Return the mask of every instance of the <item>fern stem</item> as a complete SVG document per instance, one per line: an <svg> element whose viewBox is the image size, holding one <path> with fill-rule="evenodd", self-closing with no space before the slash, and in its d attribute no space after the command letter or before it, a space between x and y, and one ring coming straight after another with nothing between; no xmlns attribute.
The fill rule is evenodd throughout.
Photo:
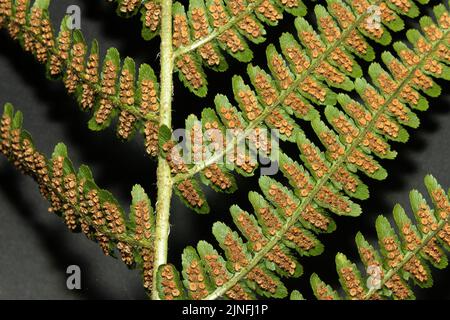
<svg viewBox="0 0 450 320"><path fill-rule="evenodd" d="M378 289L374 287L370 288L370 289L365 296L363 300L368 300L379 290L384 287L385 284L396 274L401 270L406 263L407 263L414 257L427 245L428 245L431 240L435 238L438 233L443 229L450 220L450 216L440 221L435 231L430 232L423 238L421 243L412 251L407 252L404 257L402 261L395 267L390 269L385 275L382 280Z"/></svg>
<svg viewBox="0 0 450 320"><path fill-rule="evenodd" d="M318 57L312 61L310 65L302 74L298 75L292 84L286 89L281 92L278 98L271 106L267 106L259 116L249 123L242 134L226 147L223 151L219 152L209 159L190 168L188 172L182 174L178 174L173 178L174 183L179 182L191 177L220 160L227 154L233 151L236 145L240 145L249 134L251 134L253 129L263 122L266 117L270 115L273 110L281 105L284 101L307 77L311 75L314 71L329 55L332 52L344 42L348 36L350 36L352 32L370 13L366 12L358 17L354 24L344 31L339 39L334 42L329 48ZM375 5L382 1L380 0Z"/></svg>
<svg viewBox="0 0 450 320"><path fill-rule="evenodd" d="M204 37L186 46L180 47L174 51L174 58L192 51L213 40L220 35L231 28L239 22L244 18L253 12L255 8L261 4L265 0L258 0L245 7L247 8L237 15L232 17L227 23L219 27L214 29L211 33Z"/></svg>
<svg viewBox="0 0 450 320"><path fill-rule="evenodd" d="M382 106L376 111L368 125L364 127L342 156L337 159L333 164L330 169L321 179L317 180L314 187L309 194L277 233L271 239L262 250L257 253L249 263L222 286L218 288L204 299L206 300L213 300L223 295L239 281L245 277L253 268L257 266L260 262L284 236L287 231L296 223L301 214L312 201L314 201L315 197L320 190L336 172L352 153L360 144L368 132L372 130L379 118L385 110L411 80L415 71L421 68L426 60L435 53L435 52L446 39L448 32L447 30L440 40L436 41L430 51L424 55L420 57L420 61L412 68L408 70L408 74L398 86L394 92L387 98Z"/></svg>
<svg viewBox="0 0 450 320"><path fill-rule="evenodd" d="M156 277L159 266L167 263L168 239L170 224L169 220L170 214L170 206L172 194L172 181L170 168L167 162L163 156L158 155L157 184L156 223L155 240L155 250L152 299L156 300L159 299ZM172 34L172 0L161 0L161 57L160 63L161 67L160 76L161 81L160 102L159 125L171 128L172 95L173 91L173 57Z"/></svg>

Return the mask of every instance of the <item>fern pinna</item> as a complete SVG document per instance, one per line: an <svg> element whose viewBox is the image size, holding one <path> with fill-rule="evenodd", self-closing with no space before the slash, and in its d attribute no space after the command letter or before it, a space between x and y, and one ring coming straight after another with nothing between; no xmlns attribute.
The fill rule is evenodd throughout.
<svg viewBox="0 0 450 320"><path fill-rule="evenodd" d="M368 278L365 282L357 266L341 253L336 254L336 266L340 282L347 298L352 299L377 299L390 297L396 299L409 299L414 298L414 294L407 282L411 278L419 287L431 287L433 283L428 263L439 269L447 268L448 260L444 251L449 251L450 239L450 227L449 223L450 209L449 197L438 183L434 177L428 175L425 179L425 184L432 200L434 209L430 208L423 196L416 190L411 191L410 196L411 207L417 224L414 224L400 205L394 206L393 215L398 231L397 235L386 216L379 216L376 221L376 228L378 236L378 241L381 254L367 241L361 233L356 234L356 245L363 264L368 272L378 269L378 271L368 273ZM318 299L341 299L338 293L320 279L317 275L313 274L310 278L314 293Z"/></svg>
<svg viewBox="0 0 450 320"><path fill-rule="evenodd" d="M129 17L141 11L145 40L160 34L161 48L159 77L147 63L137 67L132 57L121 60L118 49L110 48L102 59L96 39L88 46L80 30L72 30L66 16L55 34L47 11L51 0L0 0L0 26L45 65L49 78L61 78L68 92L76 97L82 110L93 112L88 128L96 131L105 129L118 117L117 136L128 141L136 131L144 134L147 153L158 160L156 217L142 188L135 186L129 219L110 193L97 187L88 168L83 166L76 172L71 164L64 146L58 145L50 161L34 149L30 135L21 129L21 113L14 114L11 105L6 105L1 127L2 151L17 167L36 179L42 193L51 203L51 210L62 214L70 230L80 230L99 243L105 253L110 254L117 248L126 264L143 269L145 287L155 299L212 299L223 297L234 299L253 299L259 296L281 298L289 294L280 277L299 277L303 271L297 256L319 255L325 249L316 234L332 232L337 226L329 213L355 217L361 215L361 207L354 201L367 199L369 192L359 174L381 181L388 175L377 159L395 159L390 142L407 142L409 134L405 127L417 128L420 122L415 112L428 109L426 96L437 97L442 91L432 78L449 79L448 33L450 20L446 6L442 4L433 7L433 17L424 16L419 19L420 30L411 29L406 32L407 42L395 42L390 50L377 55L372 46L388 46L392 41L392 34L405 28L405 17L419 17L419 5L428 1L366 0L328 0L314 6L315 19L303 18L308 10L301 1L267 0L246 1L240 0L190 0L188 6L168 0L150 1L116 0L120 16ZM212 230L224 255L207 242L201 240L196 248L187 247L182 256L182 274L167 259L167 242L172 191L193 211L206 214L210 210L202 184L218 192L233 193L238 188L233 171L245 177L254 175L263 157L278 162L285 182L266 176L259 178L260 192L249 192L249 199L255 214L247 212L234 204L229 210L239 233L222 222L214 223ZM188 90L201 97L208 95L204 67L217 71L227 70L227 54L241 62L250 62L255 54L249 48L265 41L266 29L282 20L283 10L295 16L295 34L285 32L279 38L279 42L266 45L267 66L247 65L248 80L240 74L232 77L232 89L236 106L226 95L216 94L213 108L204 108L199 116L192 114L186 120L186 148L181 151L173 134L171 117L174 72ZM284 150L285 143L296 143L301 159L295 159ZM283 143L280 151L266 129L276 130ZM379 21L374 21L373 10L378 12ZM364 62L372 62L365 71Z"/></svg>

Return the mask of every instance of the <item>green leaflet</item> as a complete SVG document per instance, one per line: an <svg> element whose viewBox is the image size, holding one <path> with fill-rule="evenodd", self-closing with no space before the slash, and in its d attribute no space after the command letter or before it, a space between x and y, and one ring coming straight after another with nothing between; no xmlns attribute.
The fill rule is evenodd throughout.
<svg viewBox="0 0 450 320"><path fill-rule="evenodd" d="M355 238L359 254L365 268L366 278L361 275L359 268L342 253L338 253L336 257L336 266L340 282L348 299L414 299L414 295L408 283L413 282L420 287L427 288L432 286L433 282L430 269L427 262L440 269L446 268L448 263L447 257L443 250L449 250L441 241L443 236L448 242L448 222L449 212L447 207L444 215L439 208L439 204L448 203L450 197L445 194L433 176L429 175L424 178L431 199L436 199L436 193L440 194L435 210L430 210L423 196L417 191L413 190L410 195L410 203L417 224L416 225L400 205L396 205L393 210L393 216L397 229L396 231L385 216L378 216L376 223L376 228L380 250L378 252L359 232ZM310 279L315 296L319 299L325 299L333 290L318 279L317 275L313 275ZM340 299L337 295L333 299Z"/></svg>

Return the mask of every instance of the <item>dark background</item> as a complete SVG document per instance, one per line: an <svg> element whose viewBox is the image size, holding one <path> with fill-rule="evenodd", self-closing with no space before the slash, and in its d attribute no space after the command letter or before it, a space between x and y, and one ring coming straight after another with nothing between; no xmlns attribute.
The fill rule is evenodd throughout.
<svg viewBox="0 0 450 320"><path fill-rule="evenodd" d="M69 233L60 218L47 212L48 205L41 197L33 181L17 172L5 159L0 158L0 299L146 299L138 271L130 271L118 260L103 256L99 248L82 235ZM60 81L53 82L46 79L42 67L2 30L0 34L0 104L11 102L24 113L24 126L34 137L37 147L49 156L55 144L62 140L68 147L71 158L77 166L84 163L90 166L99 185L111 191L126 208L129 204L131 187L137 182L155 199L155 163L145 155L142 141L138 138L129 143L121 143L115 136L114 127L99 133L91 132L87 127L88 115L80 112L73 98L68 97ZM334 263L334 256L339 250L358 262L353 237L359 229L370 239L375 240L374 222L378 214L390 215L393 205L399 202L408 209L408 191L414 188L424 191L423 176L431 172L445 188L450 186L448 139L450 135L449 97L446 83L440 82L443 89L442 97L430 100L430 111L420 114L422 124L418 130L410 131L412 139L405 145L393 144L399 155L394 161L382 161L390 176L383 182L365 180L369 185L372 198L362 203L363 215L359 218L336 218L338 229L333 234L320 236L326 247L324 254L313 258L301 258L305 271L303 277L287 282L290 289L297 288L308 298L312 297L309 282L310 273L316 272L327 282L337 287L338 283ZM123 57L130 55L138 63L147 62L157 69L159 40L144 42L140 36L140 23L137 17L127 20L115 16L115 6L103 0L53 0L50 10L53 24L59 28L59 22L68 6L75 3L82 8L82 30L88 41L98 38L103 53L110 46L117 46ZM180 266L180 255L185 245L195 245L199 239L209 239L212 243L210 227L217 220L229 221L228 206L238 202L243 208L251 210L246 195L249 190L256 190L257 177L250 179L239 179L240 191L232 197L207 192L212 212L207 216L200 216L191 212L175 199L173 203L169 260ZM226 93L231 97L231 75L242 71L244 66L229 58L230 71L220 75L208 71L209 93L206 99L198 99L184 89L178 80L175 81L174 114L174 127L183 127L183 119L190 113L200 114L201 108L212 105L215 93ZM418 299L450 299L449 272L433 270L434 288L421 290L415 287ZM66 268L72 264L80 265L82 272L82 290L69 291L66 287ZM274 40L283 32L292 28L292 18L287 15L283 23L269 32L269 40ZM263 66L265 61L264 55L259 53L254 63ZM261 53L264 44L253 51ZM291 154L299 153L289 146ZM403 37L405 32L400 32L396 37ZM414 26L414 21L408 21L409 26ZM430 10L422 6L422 11Z"/></svg>

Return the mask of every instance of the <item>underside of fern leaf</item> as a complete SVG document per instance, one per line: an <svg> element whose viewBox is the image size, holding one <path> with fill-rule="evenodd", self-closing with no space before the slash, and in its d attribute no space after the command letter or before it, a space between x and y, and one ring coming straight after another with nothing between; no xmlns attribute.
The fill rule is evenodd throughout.
<svg viewBox="0 0 450 320"><path fill-rule="evenodd" d="M395 231L386 217L380 215L376 221L379 251L375 249L364 237L360 232L356 236L356 245L367 275L366 279L362 277L359 268L342 253L336 254L336 267L343 290L346 298L363 300L370 299L414 299L414 294L408 282L412 282L421 287L427 288L433 285L429 264L439 269L447 268L448 260L446 253L450 247L450 206L449 197L438 183L434 177L428 175L425 179L425 184L433 204L433 209L429 207L423 196L416 190L411 191L410 196L411 207L417 223L413 223L402 207L398 204L393 211L393 215L398 231ZM320 279L317 274L312 274L311 283L315 296L319 299L341 299L340 295Z"/></svg>

